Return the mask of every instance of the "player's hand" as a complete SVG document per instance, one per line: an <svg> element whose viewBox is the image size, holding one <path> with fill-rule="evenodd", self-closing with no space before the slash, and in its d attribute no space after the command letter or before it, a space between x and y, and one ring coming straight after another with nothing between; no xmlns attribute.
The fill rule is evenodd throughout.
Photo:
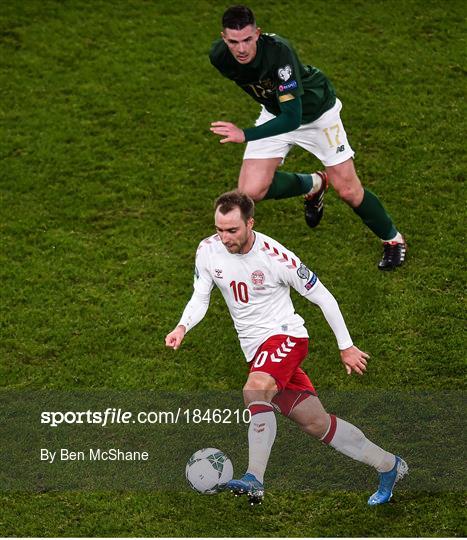
<svg viewBox="0 0 467 540"><path fill-rule="evenodd" d="M245 136L243 130L239 128L235 125L233 123L221 121L211 123L210 131L217 135L223 136L224 138L220 140L220 143L229 143L227 142L241 143L245 142Z"/></svg>
<svg viewBox="0 0 467 540"><path fill-rule="evenodd" d="M179 325L171 332L166 336L165 341L166 346L176 350L180 347L182 341L183 341L186 331L185 326Z"/></svg>
<svg viewBox="0 0 467 540"><path fill-rule="evenodd" d="M367 360L371 357L367 353L360 350L355 346L353 346L341 351L340 350L341 359L349 376L353 371L362 376L366 370L367 366Z"/></svg>

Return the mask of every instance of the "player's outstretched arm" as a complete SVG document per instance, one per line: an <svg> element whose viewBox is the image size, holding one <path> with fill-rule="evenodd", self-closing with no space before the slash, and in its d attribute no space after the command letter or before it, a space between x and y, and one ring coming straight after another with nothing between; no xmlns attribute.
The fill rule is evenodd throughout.
<svg viewBox="0 0 467 540"><path fill-rule="evenodd" d="M239 143L248 142L273 136L289 132L296 129L300 126L302 114L302 107L300 99L290 99L292 100L280 104L281 113L277 116L261 125L243 130L239 128L233 123L223 121L219 121L211 123L210 131L215 134L223 137L219 143L226 143L230 142Z"/></svg>
<svg viewBox="0 0 467 540"><path fill-rule="evenodd" d="M186 333L186 329L184 325L179 325L165 337L165 342L166 346L176 350L180 347Z"/></svg>
<svg viewBox="0 0 467 540"><path fill-rule="evenodd" d="M335 298L325 286L317 280L317 282L311 293L306 296L309 300L318 305L321 309L325 318L333 331L337 340L341 358L348 375L354 372L362 376L366 370L369 355L354 346L338 304Z"/></svg>
<svg viewBox="0 0 467 540"><path fill-rule="evenodd" d="M213 287L213 281L209 272L205 266L200 247L196 257L196 262L193 293L191 298L186 305L178 325L166 336L165 341L166 346L175 350L179 348L184 338L186 333L190 330L204 318L209 306L211 291ZM203 244L204 240L199 246Z"/></svg>
<svg viewBox="0 0 467 540"><path fill-rule="evenodd" d="M340 351L341 360L349 376L353 371L362 376L366 370L367 366L367 361L370 357L368 353L362 351L354 345L346 349Z"/></svg>

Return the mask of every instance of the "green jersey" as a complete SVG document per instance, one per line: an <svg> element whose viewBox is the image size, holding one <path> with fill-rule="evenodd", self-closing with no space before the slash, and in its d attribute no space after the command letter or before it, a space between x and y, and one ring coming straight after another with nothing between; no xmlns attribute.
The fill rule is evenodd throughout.
<svg viewBox="0 0 467 540"><path fill-rule="evenodd" d="M211 63L219 70L222 75L233 81L271 113L277 116L281 113L280 103L299 97L302 103L302 116L301 123L305 124L315 120L334 105L336 100L335 91L329 79L316 67L302 64L290 43L276 34L261 34L257 42L257 51L254 60L247 64L241 64L235 59L222 39L216 40L213 44L209 55Z"/></svg>

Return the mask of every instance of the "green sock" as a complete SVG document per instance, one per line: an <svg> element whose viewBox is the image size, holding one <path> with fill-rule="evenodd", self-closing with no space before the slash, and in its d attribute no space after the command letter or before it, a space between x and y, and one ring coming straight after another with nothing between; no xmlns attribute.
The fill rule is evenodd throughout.
<svg viewBox="0 0 467 540"><path fill-rule="evenodd" d="M373 233L383 240L388 240L395 237L397 233L397 230L394 225L391 218L387 213L385 209L375 194L364 188L364 196L361 204L357 208L353 208L354 211L362 220Z"/></svg>
<svg viewBox="0 0 467 540"><path fill-rule="evenodd" d="M283 199L305 194L311 190L313 183L312 175L310 174L276 172L270 187L264 198L265 199Z"/></svg>

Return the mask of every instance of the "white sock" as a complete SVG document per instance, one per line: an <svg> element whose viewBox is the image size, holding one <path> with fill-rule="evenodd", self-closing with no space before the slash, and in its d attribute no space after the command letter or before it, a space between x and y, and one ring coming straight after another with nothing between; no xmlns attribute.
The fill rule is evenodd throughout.
<svg viewBox="0 0 467 540"><path fill-rule="evenodd" d="M404 240L402 234L399 232L397 232L396 236L388 240L381 240L384 242L392 242L403 243Z"/></svg>
<svg viewBox="0 0 467 540"><path fill-rule="evenodd" d="M388 472L395 466L395 456L379 447L366 438L362 431L355 426L330 414L330 426L327 433L320 439L345 455L359 461L374 467L378 472Z"/></svg>
<svg viewBox="0 0 467 540"><path fill-rule="evenodd" d="M253 474L262 484L264 480L264 475L272 447L276 436L277 426L274 410L270 403L264 402L253 402L248 406L252 415L248 433L249 447L249 463L247 472Z"/></svg>
<svg viewBox="0 0 467 540"><path fill-rule="evenodd" d="M323 180L322 179L320 175L316 173L312 173L311 176L312 176L313 182L311 190L309 191L307 195L312 195L318 192L321 188Z"/></svg>

